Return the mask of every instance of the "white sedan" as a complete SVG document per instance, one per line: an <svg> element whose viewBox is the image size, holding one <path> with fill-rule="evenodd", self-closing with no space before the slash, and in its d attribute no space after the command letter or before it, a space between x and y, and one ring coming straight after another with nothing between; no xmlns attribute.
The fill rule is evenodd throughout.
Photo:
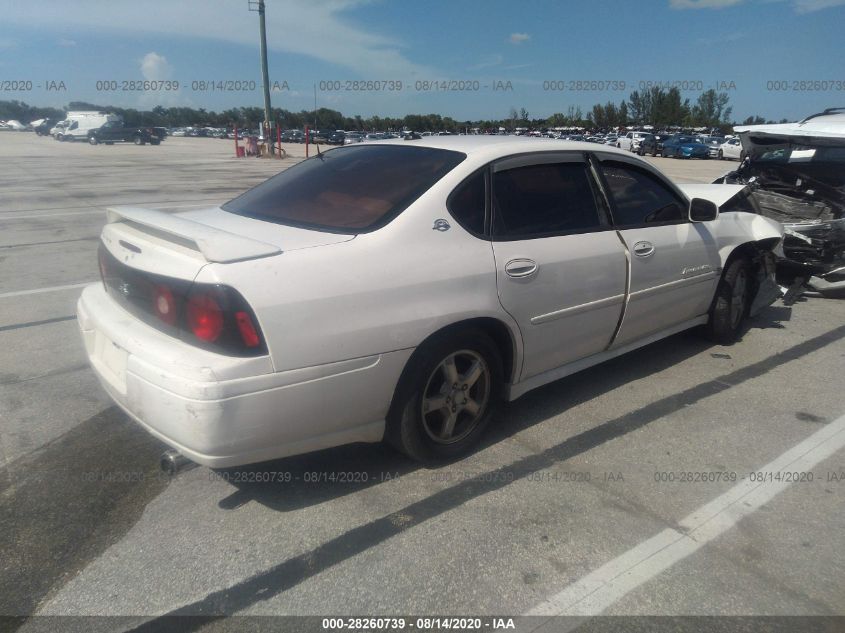
<svg viewBox="0 0 845 633"><path fill-rule="evenodd" d="M251 463L348 443L387 441L416 459L450 457L466 451L478 441L497 403L690 327L703 326L717 342L734 341L759 289L773 284L773 250L783 237L778 223L748 211L744 186L715 185L676 186L651 165L626 151L587 143L476 136L433 137L368 143L334 149L302 162L218 208L174 214L138 208L110 208L100 247L102 282L85 288L78 304L78 320L89 359L108 394L138 423L190 460L216 468Z"/></svg>
<svg viewBox="0 0 845 633"><path fill-rule="evenodd" d="M739 137L735 137L729 139L720 145L717 154L719 159L731 159L742 160L745 154Z"/></svg>

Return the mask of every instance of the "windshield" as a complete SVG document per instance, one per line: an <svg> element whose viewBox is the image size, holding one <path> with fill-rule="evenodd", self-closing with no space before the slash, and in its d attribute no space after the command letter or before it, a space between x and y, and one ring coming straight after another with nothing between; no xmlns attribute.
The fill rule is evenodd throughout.
<svg viewBox="0 0 845 633"><path fill-rule="evenodd" d="M289 225L346 233L366 232L383 226L408 206L466 157L463 153L432 148L389 145L364 145L333 150L299 163L222 206L224 210L237 214Z"/></svg>

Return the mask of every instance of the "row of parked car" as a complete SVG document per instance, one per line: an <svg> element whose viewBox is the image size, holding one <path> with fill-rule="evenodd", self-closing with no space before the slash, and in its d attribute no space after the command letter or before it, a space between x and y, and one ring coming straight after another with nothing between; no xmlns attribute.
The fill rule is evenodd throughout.
<svg viewBox="0 0 845 633"><path fill-rule="evenodd" d="M167 134L166 128L139 126L127 126L118 115L94 111L70 111L63 121L54 121L50 119L44 119L32 128L40 136L49 136L59 141L86 141L92 145L104 144L109 145L120 142L129 142L139 145L159 145Z"/></svg>
<svg viewBox="0 0 845 633"><path fill-rule="evenodd" d="M607 142L618 148L634 152L641 156L648 154L655 156L660 155L664 157L683 158L710 158L743 160L744 154L741 143L738 137L725 137L714 135L671 134L667 132L652 133L648 132L632 131Z"/></svg>

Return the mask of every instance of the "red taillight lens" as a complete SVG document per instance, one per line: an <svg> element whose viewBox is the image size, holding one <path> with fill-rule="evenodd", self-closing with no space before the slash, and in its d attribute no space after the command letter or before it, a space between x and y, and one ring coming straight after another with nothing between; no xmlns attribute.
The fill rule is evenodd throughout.
<svg viewBox="0 0 845 633"><path fill-rule="evenodd" d="M217 302L210 295L193 295L188 299L186 313L187 324L195 336L201 340L212 343L218 339L223 330L224 321L223 314Z"/></svg>
<svg viewBox="0 0 845 633"><path fill-rule="evenodd" d="M236 321L244 344L248 347L257 347L260 343L260 338L255 328L249 315L243 311L239 311L235 313Z"/></svg>
<svg viewBox="0 0 845 633"><path fill-rule="evenodd" d="M169 287L162 285L156 285L152 293L153 312L164 322L170 325L175 325L177 317L177 306L172 292Z"/></svg>

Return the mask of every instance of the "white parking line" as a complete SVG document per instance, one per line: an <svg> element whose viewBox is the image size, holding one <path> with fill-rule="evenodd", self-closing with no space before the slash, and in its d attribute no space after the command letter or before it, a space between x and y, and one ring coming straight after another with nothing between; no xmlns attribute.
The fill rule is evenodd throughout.
<svg viewBox="0 0 845 633"><path fill-rule="evenodd" d="M717 498L694 511L679 523L681 530L667 529L602 566L531 609L526 615L537 616L590 616L599 614L630 592L690 555L734 526L738 522L758 509L790 485L782 476L778 482L777 473L807 472L845 445L845 416L841 416L755 472L764 474L761 481L746 479Z"/></svg>
<svg viewBox="0 0 845 633"><path fill-rule="evenodd" d="M18 220L35 219L56 217L65 216L94 215L98 214L105 216L105 210L90 210L88 211L79 211L52 213L18 214L0 214L0 221L10 220Z"/></svg>
<svg viewBox="0 0 845 633"><path fill-rule="evenodd" d="M59 291L81 288L96 282L96 281L88 281L80 283L58 286L27 290L13 291L12 292L0 293L0 299L20 296L36 294Z"/></svg>
<svg viewBox="0 0 845 633"><path fill-rule="evenodd" d="M125 205L123 206L140 206L153 209L162 210L189 209L202 209L219 206L228 200L228 198L222 197L215 197L192 202L176 204L170 204L166 201L162 202L136 203ZM0 213L0 221L9 220L22 220L48 218L64 216L93 215L102 215L105 219L106 213L105 207L98 209L94 209L82 211L62 211L54 213L26 212L28 213Z"/></svg>

